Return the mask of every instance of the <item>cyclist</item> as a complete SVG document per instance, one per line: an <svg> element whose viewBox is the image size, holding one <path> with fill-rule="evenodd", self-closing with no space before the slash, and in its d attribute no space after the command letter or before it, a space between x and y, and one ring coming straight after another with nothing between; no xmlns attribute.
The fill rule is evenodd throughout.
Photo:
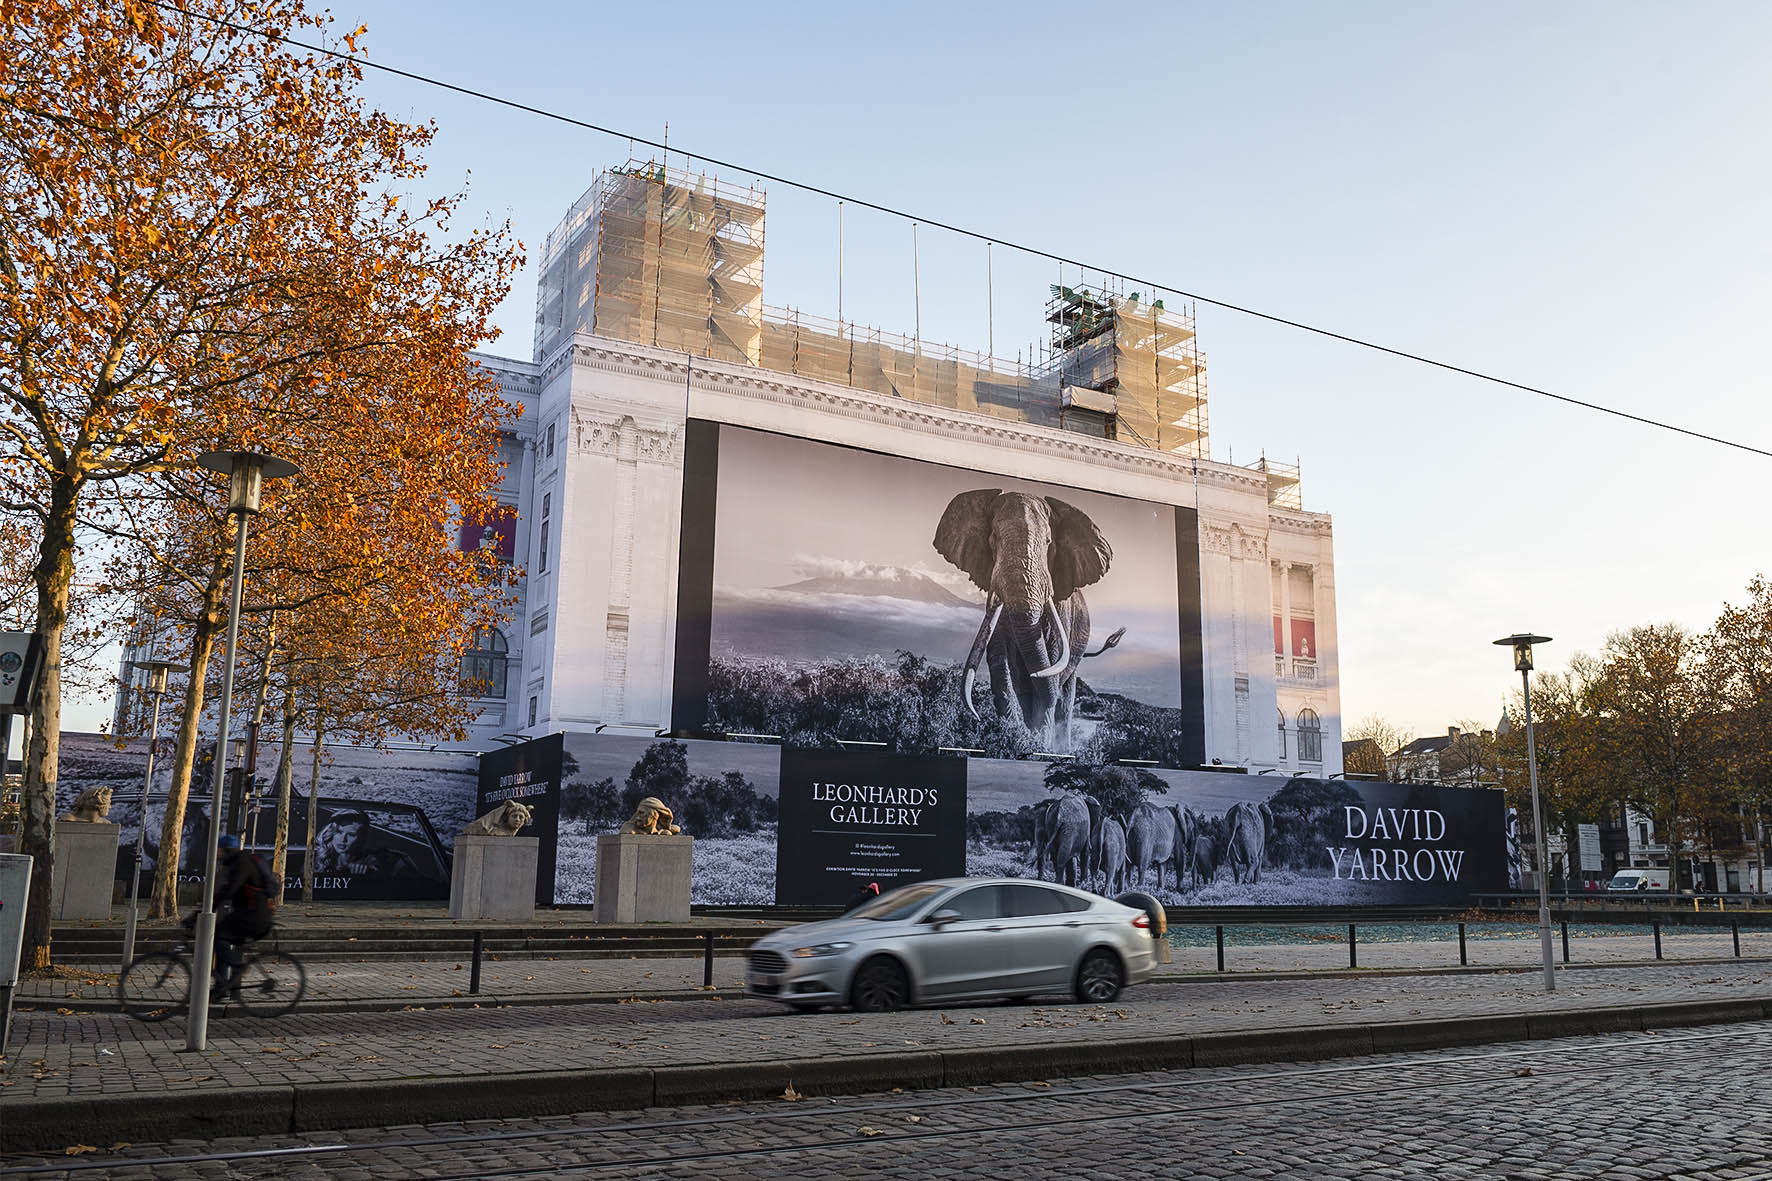
<svg viewBox="0 0 1772 1181"><path fill-rule="evenodd" d="M217 894L218 916L215 947L216 977L213 993L216 997L239 990L239 976L245 960L239 948L245 943L262 938L273 930L274 919L266 876L258 858L244 851L238 834L222 834L218 841L219 869L225 885Z"/></svg>

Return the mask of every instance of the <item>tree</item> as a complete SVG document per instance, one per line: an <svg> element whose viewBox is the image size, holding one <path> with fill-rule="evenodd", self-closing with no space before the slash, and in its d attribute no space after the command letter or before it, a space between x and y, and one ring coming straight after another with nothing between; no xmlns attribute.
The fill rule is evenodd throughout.
<svg viewBox="0 0 1772 1181"><path fill-rule="evenodd" d="M1763 843L1765 810L1772 801L1772 684L1772 582L1758 574L1748 582L1749 601L1739 607L1727 604L1710 632L1702 639L1704 680L1715 686L1720 699L1717 719L1720 772L1732 786L1735 803L1753 836L1756 862L1755 887L1764 890L1765 874Z"/></svg>
<svg viewBox="0 0 1772 1181"><path fill-rule="evenodd" d="M1389 759L1415 739L1412 733L1377 714L1371 714L1354 725L1344 736L1351 747L1344 759L1344 769L1349 773L1372 774L1386 776L1392 774Z"/></svg>
<svg viewBox="0 0 1772 1181"><path fill-rule="evenodd" d="M1687 793L1715 768L1710 759L1716 735L1718 694L1701 669L1701 648L1695 636L1680 624L1641 625L1611 634L1599 659L1599 667L1589 695L1600 720L1600 750L1603 758L1623 774L1622 799L1663 825L1676 871L1671 885L1678 889L1678 860L1683 851L1683 808L1692 802Z"/></svg>
<svg viewBox="0 0 1772 1181"><path fill-rule="evenodd" d="M467 359L459 357L440 393L425 367L464 338L483 337L486 311L501 293L512 257L501 236L476 233L441 248L432 241L455 204L448 198L410 209L400 193L422 174L418 154L432 133L367 110L355 95L356 67L286 48L271 35L308 25L324 36L328 18L305 13L302 0L191 0L176 9L136 0L109 5L37 0L8 8L8 51L0 57L0 497L38 521L35 627L45 646L46 673L33 713L23 850L36 856L26 937L27 965L46 965L55 783L58 773L62 653L81 522L104 524L140 476L190 466L196 452L216 445L264 447L294 422L370 425L369 402L412 393L383 385L396 350L407 347L419 402L444 410L479 396L452 379ZM396 428L384 439L385 468L456 462L425 430ZM349 384L360 356L384 352L375 381ZM337 404L315 396L288 408L280 399L303 389L345 399ZM405 418L422 429L423 410Z"/></svg>
<svg viewBox="0 0 1772 1181"><path fill-rule="evenodd" d="M1440 753L1439 778L1442 783L1472 788L1488 783L1498 782L1497 750L1493 734L1479 728L1477 724L1467 720L1457 725L1458 733Z"/></svg>
<svg viewBox="0 0 1772 1181"><path fill-rule="evenodd" d="M651 744L629 772L621 799L622 810L629 813L636 809L641 799L655 796L675 813L682 809L690 782L686 743L670 740Z"/></svg>

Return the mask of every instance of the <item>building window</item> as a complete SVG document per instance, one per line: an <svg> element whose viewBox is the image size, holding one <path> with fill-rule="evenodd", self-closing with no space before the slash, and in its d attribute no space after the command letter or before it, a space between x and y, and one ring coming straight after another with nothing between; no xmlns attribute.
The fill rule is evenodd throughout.
<svg viewBox="0 0 1772 1181"><path fill-rule="evenodd" d="M551 505L551 494L544 494L539 524L539 542L538 573L548 572Z"/></svg>
<svg viewBox="0 0 1772 1181"><path fill-rule="evenodd" d="M536 725L538 713L538 697L532 695L528 701L528 726L532 727Z"/></svg>
<svg viewBox="0 0 1772 1181"><path fill-rule="evenodd" d="M1284 714L1281 711L1278 715L1278 758L1283 761L1287 756L1287 734Z"/></svg>
<svg viewBox="0 0 1772 1181"><path fill-rule="evenodd" d="M508 644L504 635L496 628L475 629L469 649L463 655L461 670L462 685L477 697L504 699L507 691Z"/></svg>
<svg viewBox="0 0 1772 1181"><path fill-rule="evenodd" d="M1301 762L1322 763L1322 739L1320 718L1313 710L1307 708L1300 711L1298 718L1298 757Z"/></svg>
<svg viewBox="0 0 1772 1181"><path fill-rule="evenodd" d="M547 428L546 432L545 453L547 458L553 458L555 451L555 446L556 428L555 424L550 423Z"/></svg>

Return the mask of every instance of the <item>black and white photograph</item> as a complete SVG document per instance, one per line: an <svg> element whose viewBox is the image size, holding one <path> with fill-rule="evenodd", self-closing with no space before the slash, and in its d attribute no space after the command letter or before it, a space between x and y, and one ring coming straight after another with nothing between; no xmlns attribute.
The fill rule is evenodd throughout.
<svg viewBox="0 0 1772 1181"><path fill-rule="evenodd" d="M1454 903L1504 887L1507 878L1506 837L1499 794L1411 785L1180 771L1114 765L973 759L968 761L967 872L971 875L1040 878L1114 895L1140 889L1173 906L1268 906Z"/></svg>
<svg viewBox="0 0 1772 1181"><path fill-rule="evenodd" d="M775 735L791 746L830 746L839 740L881 742L905 753L954 749L1001 758L1053 752L1096 763L1125 757L1183 765L1182 673L1176 538L1179 513L1192 525L1192 510L934 464L721 425L713 551L706 727ZM1197 617L1198 586L1187 587Z"/></svg>
<svg viewBox="0 0 1772 1181"><path fill-rule="evenodd" d="M691 903L701 905L769 905L775 902L777 796L781 749L773 744L657 739L567 732L564 739L553 895L555 904L589 905L595 900L597 835L617 832L646 797L656 798L672 811L675 823L694 840Z"/></svg>
<svg viewBox="0 0 1772 1181"><path fill-rule="evenodd" d="M476 760L472 754L410 750L387 750L326 743L323 747L315 844L315 897L425 901L448 898L450 861L456 834L474 817ZM58 813L89 788L110 787L112 795L108 821L120 825L118 875L125 880L141 820L141 796L148 742L134 738L121 744L106 734L63 732L58 787ZM180 879L201 879L213 790L211 752L205 746L200 750L182 825ZM269 855L274 845L276 819L274 789L278 752L274 745L260 747L254 792L247 794L243 838L248 847ZM294 890L304 871L312 748L304 744L297 748L292 786L286 878ZM143 868L150 873L158 863L161 831L171 781L171 738L162 737L148 796Z"/></svg>

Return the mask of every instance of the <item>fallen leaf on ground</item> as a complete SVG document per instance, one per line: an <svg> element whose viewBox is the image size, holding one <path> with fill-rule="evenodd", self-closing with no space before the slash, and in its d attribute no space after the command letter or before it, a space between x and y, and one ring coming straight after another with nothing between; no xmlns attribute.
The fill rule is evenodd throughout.
<svg viewBox="0 0 1772 1181"><path fill-rule="evenodd" d="M116 1142L109 1147L108 1151L113 1152L117 1152L131 1147L131 1142Z"/></svg>
<svg viewBox="0 0 1772 1181"><path fill-rule="evenodd" d="M67 1147L64 1151L65 1155L69 1156L73 1156L97 1152L97 1148L93 1146L81 1144L76 1144Z"/></svg>
<svg viewBox="0 0 1772 1181"><path fill-rule="evenodd" d="M920 1123L922 1119L921 1116L912 1114L906 1117L907 1122L912 1123Z"/></svg>
<svg viewBox="0 0 1772 1181"><path fill-rule="evenodd" d="M286 1052L286 1047L274 1045L261 1046L260 1053L282 1053Z"/></svg>
<svg viewBox="0 0 1772 1181"><path fill-rule="evenodd" d="M858 1129L859 1133L864 1136L870 1137L882 1134L881 1130L873 1127L864 1125Z"/></svg>
<svg viewBox="0 0 1772 1181"><path fill-rule="evenodd" d="M946 1014L940 1014L940 1022L944 1025L952 1025L956 1023Z"/></svg>
<svg viewBox="0 0 1772 1181"><path fill-rule="evenodd" d="M73 1015L74 1011L69 1008L61 1007L56 1009L56 1014L64 1016Z"/></svg>
<svg viewBox="0 0 1772 1181"><path fill-rule="evenodd" d="M1517 1077L1525 1077L1532 1076L1534 1073L1530 1067L1523 1067L1515 1072Z"/></svg>
<svg viewBox="0 0 1772 1181"><path fill-rule="evenodd" d="M1051 1084L1045 1081L1033 1081L1028 1084L1029 1086L1043 1088L1049 1088Z"/></svg>
<svg viewBox="0 0 1772 1181"><path fill-rule="evenodd" d="M790 1082L784 1090L781 1096L783 1100L791 1102L798 1101L803 1098L802 1094L796 1090Z"/></svg>
<svg viewBox="0 0 1772 1181"><path fill-rule="evenodd" d="M970 1020L970 1024L983 1025L987 1024L986 1019L979 1017L972 1017Z"/></svg>

